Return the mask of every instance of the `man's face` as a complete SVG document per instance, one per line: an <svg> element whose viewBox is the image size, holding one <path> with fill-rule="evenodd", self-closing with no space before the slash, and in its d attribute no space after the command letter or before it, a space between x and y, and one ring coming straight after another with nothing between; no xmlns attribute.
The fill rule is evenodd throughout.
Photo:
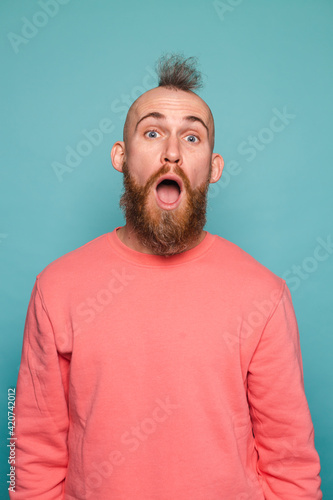
<svg viewBox="0 0 333 500"><path fill-rule="evenodd" d="M125 192L120 203L125 210L126 221L132 225L142 243L156 254L169 255L183 251L199 237L205 223L206 196L209 183L218 180L215 170L212 181L211 176L213 157L220 156L212 154L213 134L213 121L209 108L201 98L193 93L159 87L142 95L133 106L127 121L122 170L124 174Z"/></svg>

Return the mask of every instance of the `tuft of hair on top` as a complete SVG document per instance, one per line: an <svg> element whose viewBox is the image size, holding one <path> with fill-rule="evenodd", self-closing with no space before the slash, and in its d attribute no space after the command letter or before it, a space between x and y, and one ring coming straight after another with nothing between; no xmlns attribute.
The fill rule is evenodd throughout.
<svg viewBox="0 0 333 500"><path fill-rule="evenodd" d="M185 91L192 91L197 90L203 86L201 73L197 68L197 58L191 57L186 58L179 54L168 54L161 56L157 63L158 87L165 87L177 89Z"/></svg>

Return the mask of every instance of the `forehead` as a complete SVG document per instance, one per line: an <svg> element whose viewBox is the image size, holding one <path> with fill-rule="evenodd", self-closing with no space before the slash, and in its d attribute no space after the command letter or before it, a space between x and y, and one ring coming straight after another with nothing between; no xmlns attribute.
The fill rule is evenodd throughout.
<svg viewBox="0 0 333 500"><path fill-rule="evenodd" d="M133 108L133 116L135 123L148 113L156 111L164 114L167 118L180 117L188 115L192 115L197 116L202 119L208 124L211 116L210 110L206 103L197 95L192 92L187 92L180 90L157 87L140 96L135 103Z"/></svg>

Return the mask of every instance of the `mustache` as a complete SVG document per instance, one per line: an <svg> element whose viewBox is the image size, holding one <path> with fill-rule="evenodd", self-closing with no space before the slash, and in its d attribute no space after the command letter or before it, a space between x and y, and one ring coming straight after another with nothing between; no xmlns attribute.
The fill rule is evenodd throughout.
<svg viewBox="0 0 333 500"><path fill-rule="evenodd" d="M144 188L145 194L160 177L168 173L172 170L172 173L173 173L180 177L182 180L186 190L191 193L191 187L190 182L187 176L181 168L177 165L172 169L171 169L170 165L166 164L163 165L163 166L158 169L158 171L151 175L148 179Z"/></svg>
<svg viewBox="0 0 333 500"><path fill-rule="evenodd" d="M176 164L165 163L149 177L145 184L140 184L132 178L126 160L123 165L123 174L124 192L120 200L120 207L124 211L126 222L130 223L136 232L142 244L151 250L154 254L168 256L183 252L200 234L206 222L206 196L209 184L209 178L196 188L192 188L190 181L181 167ZM178 211L171 212L158 210L154 205L150 207L148 202L153 186L157 185L162 176L168 176L168 172L180 178L186 195Z"/></svg>

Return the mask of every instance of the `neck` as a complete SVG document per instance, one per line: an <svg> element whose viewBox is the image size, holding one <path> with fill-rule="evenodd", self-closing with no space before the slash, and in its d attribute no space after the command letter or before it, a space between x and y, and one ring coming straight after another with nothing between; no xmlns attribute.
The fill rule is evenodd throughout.
<svg viewBox="0 0 333 500"><path fill-rule="evenodd" d="M155 254L151 250L142 244L137 236L133 227L128 223L126 223L125 226L121 227L117 230L117 235L122 243L123 243L128 247L136 251L146 254ZM206 231L202 230L202 231L198 238L187 247L185 251L189 250L193 248L202 242L206 235Z"/></svg>

